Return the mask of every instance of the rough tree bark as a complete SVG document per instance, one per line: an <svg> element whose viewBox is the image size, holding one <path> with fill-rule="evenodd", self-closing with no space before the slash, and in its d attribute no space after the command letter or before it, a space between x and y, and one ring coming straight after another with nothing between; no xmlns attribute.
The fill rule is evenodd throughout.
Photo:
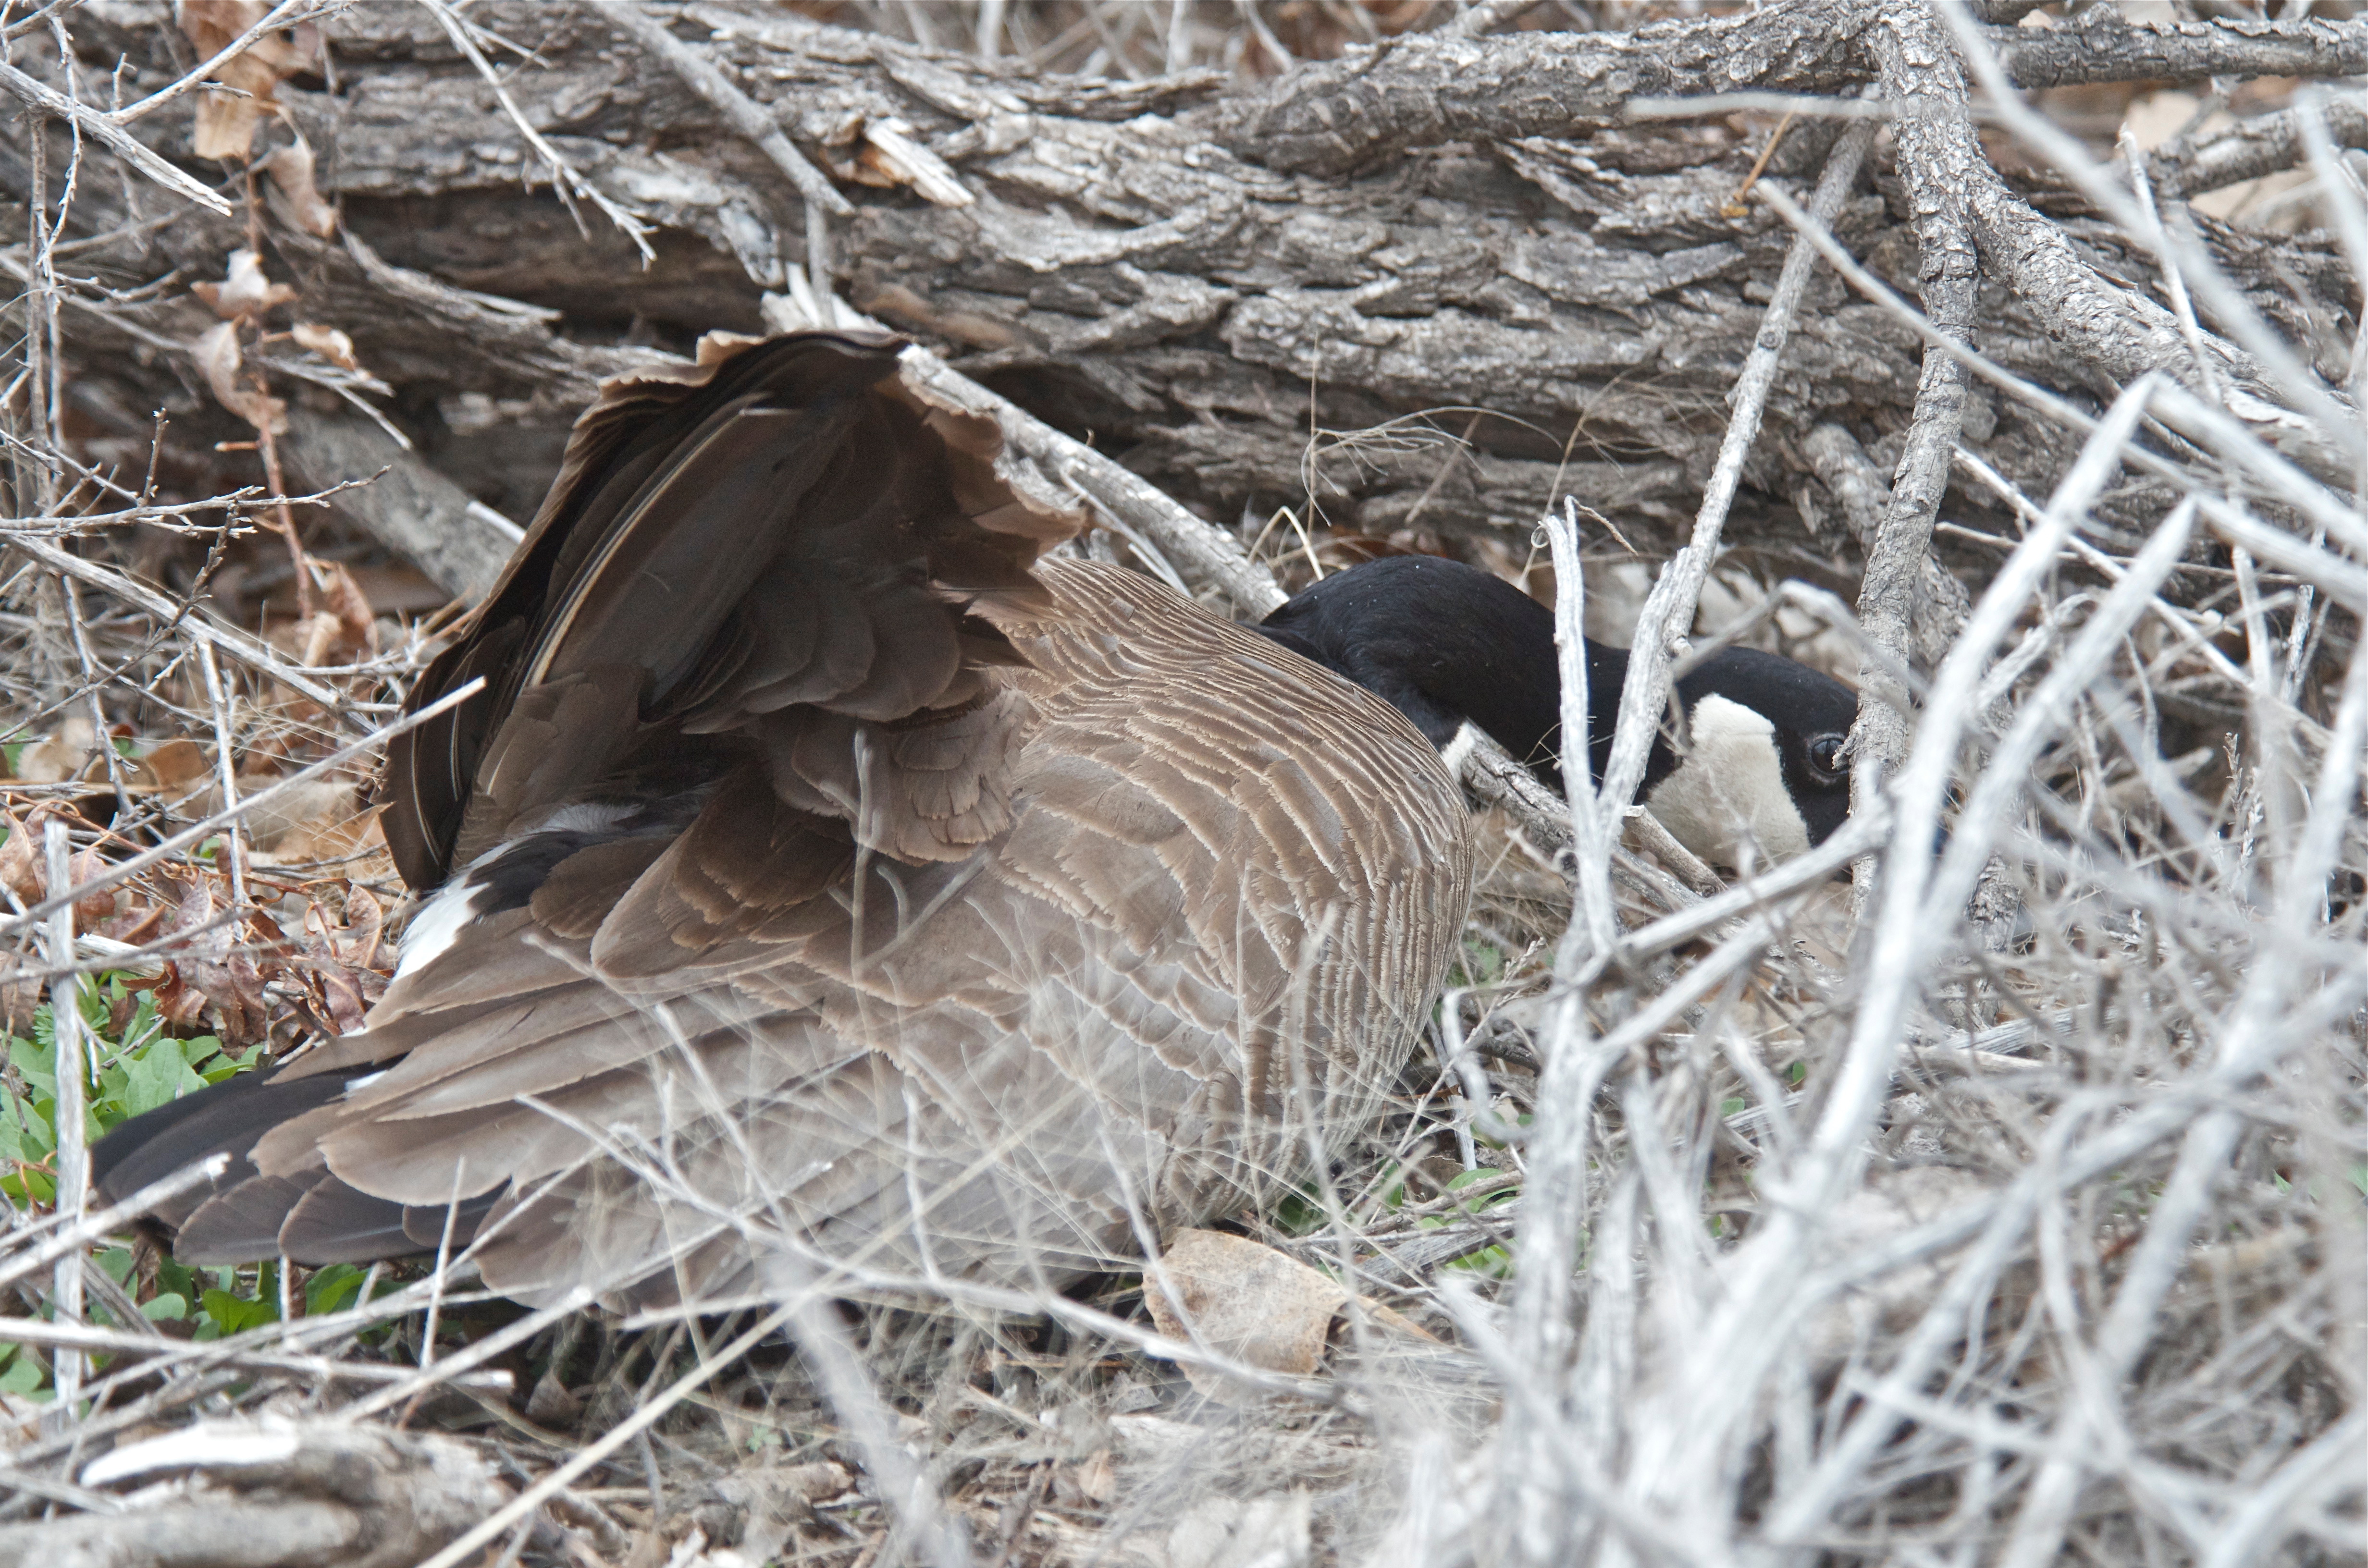
<svg viewBox="0 0 2368 1568"><path fill-rule="evenodd" d="M277 185L263 181L265 271L300 290L302 317L347 331L416 450L406 455L320 387L290 384L299 477L317 485L391 462L413 500L341 503L399 550L398 513L460 537L427 570L454 590L477 585L501 538L465 501L522 519L553 467L568 417L601 375L688 347L705 329L758 330L818 244L845 298L1219 523L1257 532L1281 506L1338 529L1522 556L1541 510L1565 491L1599 511L1590 552L1661 554L1681 541L1790 231L1749 192L1752 176L1803 191L1842 120L1810 114L1770 142L1769 118L1634 119L1703 92L1875 95L1904 119L1835 228L1873 270L2009 369L2092 410L2141 367L2203 383L2144 255L2055 184L1993 170L1952 85L1934 114L1915 100L1956 77L1948 28L1918 0L1780 0L1745 15L1661 23L1628 34L1421 35L1300 70L1258 95L1227 95L1211 74L1136 84L1047 77L727 3L647 6L680 47L655 51L589 7L547 0L490 0L467 13L483 35L534 49L503 78L507 100L585 183L650 225L653 258L588 205L571 214L537 152L429 7L370 4L323 19L327 63L279 86L287 121L264 126L258 155L302 134L342 225L323 239L289 222ZM1950 489L1955 444L2040 494L2066 461L2067 431L1964 379L1896 321L1820 269L1725 535L1746 562L1849 591L1873 547L1881 583L1918 579L1933 516L2011 534L1990 491ZM143 446L161 406L188 458L246 431L215 404L185 349L214 318L187 290L250 237L245 208L225 219L112 169L80 185L66 233L77 284L66 319L75 411L119 446ZM2070 28L1987 27L2010 72L2031 85L2368 68L2368 22L2135 25L2100 7ZM2336 246L2311 237L2279 244L2200 221L2207 240L2257 309L2339 388L2355 296ZM93 103L118 60L127 100L192 64L162 0L116 0L75 14L76 91ZM2190 188L2298 157L2295 134L2261 127L2238 144L2180 150ZM1923 521L1860 541L1865 485L1838 477L1839 435L1873 475L1909 481L1877 504ZM191 94L128 128L187 169ZM818 166L852 215L810 212L792 160ZM20 72L64 85L53 48L39 34L12 44ZM2160 510L2151 488L2129 485L2105 509L2135 527ZM2256 374L2242 353L2207 337L2211 372L2244 385ZM714 92L710 69L787 137L788 153ZM18 136L0 154L0 181L22 197L29 177ZM1944 534L1952 565L1977 575L1994 556Z"/></svg>

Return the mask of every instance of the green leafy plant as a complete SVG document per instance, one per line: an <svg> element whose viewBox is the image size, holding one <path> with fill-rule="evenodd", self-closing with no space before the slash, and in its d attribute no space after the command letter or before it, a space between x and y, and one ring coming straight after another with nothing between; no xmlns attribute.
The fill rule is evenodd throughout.
<svg viewBox="0 0 2368 1568"><path fill-rule="evenodd" d="M233 1057L213 1035L182 1039L165 1033L151 997L116 974L83 991L82 1008L89 1052L85 1064L85 1140L95 1140L123 1120L253 1068L260 1062L259 1049ZM28 1038L12 1037L6 1043L6 1073L0 1074L0 1189L20 1209L55 1199L57 1067L55 1029L51 1007L36 1008ZM129 1017L119 1031L112 1021L128 1002Z"/></svg>
<svg viewBox="0 0 2368 1568"><path fill-rule="evenodd" d="M1497 944L1467 936L1463 941L1456 963L1449 977L1449 986L1475 988L1495 985L1503 980L1508 960L1506 951Z"/></svg>
<svg viewBox="0 0 2368 1568"><path fill-rule="evenodd" d="M150 995L118 974L84 988L79 1007L86 1031L85 1141L93 1141L126 1119L259 1065L260 1048L234 1056L212 1035L184 1038L166 1033ZM22 1210L54 1201L58 1083L56 1029L50 1006L33 1013L28 1037L9 1037L0 1066L0 1193ZM210 1340L279 1318L276 1263L251 1269L193 1270L168 1258L157 1265L154 1290L139 1309L152 1322L190 1323L195 1338ZM40 1402L51 1397L47 1361L28 1346L0 1346L0 1392ZM318 1270L305 1284L308 1311L332 1311L348 1301L361 1283L360 1270ZM131 1294L137 1294L133 1253L126 1246L101 1246L89 1262ZM103 1306L93 1303L88 1312L95 1323L120 1327Z"/></svg>
<svg viewBox="0 0 2368 1568"><path fill-rule="evenodd" d="M1467 1216L1475 1216L1512 1201L1519 1194L1519 1187L1505 1187L1478 1193L1455 1205L1455 1213L1417 1215L1415 1224L1420 1230L1441 1230ZM1514 1262L1509 1248L1500 1244L1491 1244L1447 1261L1442 1267L1476 1273L1491 1278L1506 1278L1511 1276ZM1507 1173L1483 1166L1459 1173L1445 1183L1442 1193L1454 1194L1482 1183L1496 1181ZM1406 1183L1403 1172L1383 1190L1383 1203L1390 1211L1403 1209L1406 1203Z"/></svg>
<svg viewBox="0 0 2368 1568"><path fill-rule="evenodd" d="M1274 1204L1270 1218L1277 1229L1286 1235L1299 1237L1313 1234L1326 1224L1326 1214L1319 1187L1312 1182L1284 1195Z"/></svg>

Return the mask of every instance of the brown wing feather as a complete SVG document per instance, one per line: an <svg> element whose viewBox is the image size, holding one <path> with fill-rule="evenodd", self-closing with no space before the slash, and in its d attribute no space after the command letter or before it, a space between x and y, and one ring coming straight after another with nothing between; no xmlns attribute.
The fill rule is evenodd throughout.
<svg viewBox="0 0 2368 1568"><path fill-rule="evenodd" d="M488 690L391 743L386 775L389 845L406 881L431 888L549 799L512 808L478 792L488 751L503 751L521 697L592 662L642 671L645 702L694 689L723 629L732 626L743 674L698 692L703 710L672 714L690 733L731 724L731 715L858 693L859 717L894 718L896 703L928 704L971 663L956 641L966 595L1027 596L1029 565L1042 544L1075 532L1076 516L1020 498L996 473L998 441L989 422L930 406L895 376L901 341L875 335L812 333L765 341L709 338L695 367L613 382L578 422L558 480L493 592L414 690L416 707L484 676ZM617 756L587 741L545 775L580 792ZM764 607L793 592L820 609L820 619L766 615ZM878 652L874 625L916 638L910 661ZM642 725L637 744L663 751L675 729ZM913 633L923 601L945 625ZM543 733L518 742L539 755Z"/></svg>

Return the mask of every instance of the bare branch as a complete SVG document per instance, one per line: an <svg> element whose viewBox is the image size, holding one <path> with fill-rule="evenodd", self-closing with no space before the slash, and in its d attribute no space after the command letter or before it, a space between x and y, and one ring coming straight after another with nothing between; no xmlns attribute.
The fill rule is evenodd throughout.
<svg viewBox="0 0 2368 1568"><path fill-rule="evenodd" d="M1742 16L1660 23L1627 34L1530 32L1483 40L1441 32L1393 40L1287 74L1243 113L1226 141L1237 153L1272 168L1338 175L1398 151L1470 137L1554 136L1616 118L1630 97L1684 96L1749 89L1834 94L1866 79L1855 45L1873 9L1847 0L1780 0Z"/></svg>
<svg viewBox="0 0 2368 1568"><path fill-rule="evenodd" d="M2303 122L2316 112L2323 116L2332 141L2345 148L2368 148L2368 111L2351 100L2331 97L2317 108L2298 107L2250 117L2225 129L2165 143L2149 156L2153 176L2166 195L2192 197L2295 166L2305 158Z"/></svg>
<svg viewBox="0 0 2368 1568"><path fill-rule="evenodd" d="M226 218L232 213L231 203L150 150L102 113L75 103L11 64L0 61L0 83L30 109L68 121L157 183L179 196Z"/></svg>
<svg viewBox="0 0 2368 1568"><path fill-rule="evenodd" d="M826 177L791 143L780 127L711 62L680 40L657 17L632 4L587 5L586 8L650 51L724 117L733 129L757 145L791 181L803 198L836 218L852 217L855 209ZM826 286L824 278L816 278L816 287Z"/></svg>
<svg viewBox="0 0 2368 1568"><path fill-rule="evenodd" d="M1969 374L1958 357L1936 347L1926 349L1913 415L1881 523L1869 549L1856 613L1869 647L1859 670L1860 711L1850 742L1852 812L1867 812L1902 765L1908 749L1911 696L1892 672L1909 664L1915 604L1935 519L1948 483L1964 413ZM1900 11L1869 37L1870 48L1883 68L1885 95L1923 109L1897 122L1901 169L1908 186L1919 246L1919 285L1926 319L1943 340L1964 341L1972 333L1981 275L1966 206L1967 185L1987 170L1967 119L1965 86L1942 28L1920 9ZM1869 858L1853 874L1853 908L1861 917L1872 903L1874 862Z"/></svg>
<svg viewBox="0 0 2368 1568"><path fill-rule="evenodd" d="M10 539L10 546L57 572L76 578L152 615L163 625L183 627L213 645L223 655L279 682L336 713L351 706L347 699L294 667L261 641L214 620L208 612L192 605L183 604L102 563L84 559L46 540L19 535Z"/></svg>
<svg viewBox="0 0 2368 1568"><path fill-rule="evenodd" d="M1988 28L1984 33L2011 81L2025 90L2081 84L2145 81L2195 81L2214 76L2340 77L2368 73L2368 22L2304 17L2300 21L2218 16L2206 20L2133 20L2117 7L2089 7L2063 27Z"/></svg>
<svg viewBox="0 0 2368 1568"><path fill-rule="evenodd" d="M283 0L213 55L164 88L105 115L107 121L117 126L127 126L167 105L201 85L269 33L291 28L331 9L328 0Z"/></svg>
<svg viewBox="0 0 2368 1568"><path fill-rule="evenodd" d="M1450 29L1356 50L1340 61L1292 73L1243 111L1227 142L1235 151L1271 168L1339 175L1396 152L1457 140L1563 135L1617 119L1627 100L1756 90L1832 95L1875 76L1861 40L1878 18L1905 13L1846 0L1779 0L1740 16L1666 21L1624 34L1527 33L1480 40ZM2018 85L2035 88L2076 83L2253 75L2346 76L2368 72L2368 21L2353 21L2132 23L2112 8L2100 8L2062 28L1987 28L1983 32Z"/></svg>
<svg viewBox="0 0 2368 1568"><path fill-rule="evenodd" d="M292 406L282 445L289 464L304 483L321 491L342 485L331 505L454 596L473 601L489 590L523 532L516 524L477 501L417 455L400 447L374 424L357 417Z"/></svg>

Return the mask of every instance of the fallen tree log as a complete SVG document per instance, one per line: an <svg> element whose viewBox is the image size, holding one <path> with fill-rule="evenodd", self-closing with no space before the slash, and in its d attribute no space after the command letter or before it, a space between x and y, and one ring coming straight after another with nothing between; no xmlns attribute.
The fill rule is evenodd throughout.
<svg viewBox="0 0 2368 1568"><path fill-rule="evenodd" d="M1257 95L1227 94L1211 73L1134 85L1045 76L755 8L707 3L647 9L825 175L848 217L817 212L830 281L859 308L937 347L962 371L1105 451L1216 521L1258 529L1283 506L1302 523L1428 543L1492 540L1524 553L1535 517L1565 490L1603 515L1589 549L1660 555L1682 540L1790 231L1752 191L1753 179L1801 190L1870 84L1899 125L1834 228L1879 277L1930 310L1944 278L1977 347L2013 374L2092 412L2139 367L2257 382L2258 366L2206 331L2201 369L2165 304L2152 258L2057 182L1996 172L1975 140L1946 30L1920 8L1855 0L1793 0L1738 17L1670 22L1621 35L1421 36L1291 74ZM498 96L428 8L362 6L321 19L318 63L279 85L288 123L263 127L257 153L301 132L342 227L324 237L286 222L277 184L264 183L266 270L300 289L303 313L347 332L427 462L505 516L530 512L570 415L598 377L722 327L749 332L809 260L809 205L780 163L681 74L592 7L506 0L470 13L483 38L534 40ZM1909 445L1921 347L1885 311L1822 270L1800 315L1725 540L1766 570L1847 585L1862 560L1809 438L1836 426L1887 472ZM73 270L115 290L68 313L76 382L93 406L171 409L186 437L239 434L179 354L213 318L184 290L154 280L216 277L251 228L120 181L85 181L66 220ZM2036 82L2359 69L2365 22L2144 27L2113 19L2057 30L1990 27L2009 67ZM1977 381L1958 389L1952 430L1928 430L1918 502L1989 532L2007 517L1994 494L1948 477L1956 442L2035 495L2062 471L2072 432ZM2204 238L2250 304L2334 383L2353 304L2340 255L2314 239L2278 246L2203 222ZM166 7L120 5L74 32L83 69L123 58L127 97L175 69ZM1853 95L1784 127L1724 111L1675 119L1671 97L1746 90ZM643 226L646 240L555 194L537 142ZM187 157L187 100L136 122L159 153ZM2163 503L2143 486L2107 500L2135 532ZM1979 574L1988 556L1948 541L1953 565ZM25 191L23 153L11 148L0 177ZM1935 231L1932 190L1965 202Z"/></svg>

